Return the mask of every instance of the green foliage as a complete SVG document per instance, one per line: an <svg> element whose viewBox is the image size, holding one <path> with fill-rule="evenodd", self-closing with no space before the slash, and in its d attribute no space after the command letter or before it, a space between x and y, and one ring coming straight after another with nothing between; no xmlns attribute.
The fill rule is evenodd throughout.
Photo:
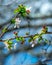
<svg viewBox="0 0 52 65"><path fill-rule="evenodd" d="M35 34L33 38L33 40L37 39L39 36L39 34Z"/></svg>
<svg viewBox="0 0 52 65"><path fill-rule="evenodd" d="M19 38L16 38L16 41L19 42L20 41Z"/></svg>
<svg viewBox="0 0 52 65"><path fill-rule="evenodd" d="M22 15L20 16L26 16L26 7L22 5L19 5L17 9L14 10L14 13L18 13Z"/></svg>
<svg viewBox="0 0 52 65"><path fill-rule="evenodd" d="M14 43L10 40L8 40L8 44L11 45Z"/></svg>
<svg viewBox="0 0 52 65"><path fill-rule="evenodd" d="M38 44L39 42L40 44L43 39L41 35L38 40Z"/></svg>
<svg viewBox="0 0 52 65"><path fill-rule="evenodd" d="M11 50L12 46L10 45L9 44L8 49Z"/></svg>
<svg viewBox="0 0 52 65"><path fill-rule="evenodd" d="M31 42L33 39L30 38L28 41L29 42Z"/></svg>
<svg viewBox="0 0 52 65"><path fill-rule="evenodd" d="M43 39L47 44L48 42L48 40L44 38Z"/></svg>
<svg viewBox="0 0 52 65"><path fill-rule="evenodd" d="M28 43L29 42L33 41L33 36L32 36L28 39Z"/></svg>
<svg viewBox="0 0 52 65"><path fill-rule="evenodd" d="M18 42L26 40L22 37L17 37L16 40Z"/></svg>
<svg viewBox="0 0 52 65"><path fill-rule="evenodd" d="M5 41L7 42L8 47L9 51L12 47L13 42L10 40Z"/></svg>
<svg viewBox="0 0 52 65"><path fill-rule="evenodd" d="M7 28L5 26L2 31L3 33L7 31Z"/></svg>
<svg viewBox="0 0 52 65"><path fill-rule="evenodd" d="M48 28L46 27L42 29L41 33L45 34L46 33L48 32Z"/></svg>
<svg viewBox="0 0 52 65"><path fill-rule="evenodd" d="M11 20L11 24L14 24L15 23L15 19L14 18Z"/></svg>
<svg viewBox="0 0 52 65"><path fill-rule="evenodd" d="M49 41L41 36L47 33L45 32L48 32L48 28L46 27L44 27L41 32L41 33L38 34L37 32L37 34L28 36L29 34L29 32L26 33L27 37L28 37L29 37L28 42L35 41L37 40L35 39L38 39L38 43L41 43L43 39L47 44L48 42ZM26 37L20 36L19 37L17 32L14 32L16 41L19 42L21 42L22 45L25 41L25 39ZM8 48L11 49L12 47L13 42L11 40L7 40ZM5 29L4 27L3 32L6 32L6 28Z"/></svg>

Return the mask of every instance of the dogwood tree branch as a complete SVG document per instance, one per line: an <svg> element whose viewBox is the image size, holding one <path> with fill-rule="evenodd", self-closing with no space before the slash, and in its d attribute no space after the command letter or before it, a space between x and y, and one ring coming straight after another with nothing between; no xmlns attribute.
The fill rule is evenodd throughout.
<svg viewBox="0 0 52 65"><path fill-rule="evenodd" d="M31 20L35 19L33 20L43 19L52 18L52 15L46 15L42 16L37 16L33 17L29 16L23 17L25 18L27 18ZM6 25L10 23L10 20L7 20L9 21L1 25L0 26L1 27L3 27L3 25ZM19 15L17 14L18 15L11 17L13 18Z"/></svg>
<svg viewBox="0 0 52 65"><path fill-rule="evenodd" d="M36 28L44 26L40 24L41 25L29 25L30 28ZM24 26L20 26L19 29L26 28L28 28L28 25L22 25ZM9 32L17 29L19 28L11 28L6 31ZM52 26L52 24L44 24L47 26Z"/></svg>
<svg viewBox="0 0 52 65"><path fill-rule="evenodd" d="M19 38L21 36L18 36L13 38L11 38L4 40L0 40L0 42L4 42L8 40L13 40L17 38L17 37ZM32 35L30 35L22 36L23 38L27 38L35 36L36 34ZM44 33L47 34L52 34L52 32L46 32L48 33Z"/></svg>
<svg viewBox="0 0 52 65"><path fill-rule="evenodd" d="M0 38L4 35L6 31L5 32L3 32L0 34ZM10 25L10 23L6 28L6 30L7 30Z"/></svg>

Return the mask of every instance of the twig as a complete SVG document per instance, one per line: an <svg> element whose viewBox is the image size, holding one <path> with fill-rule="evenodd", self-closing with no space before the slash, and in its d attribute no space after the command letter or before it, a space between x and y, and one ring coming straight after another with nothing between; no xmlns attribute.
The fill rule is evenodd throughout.
<svg viewBox="0 0 52 65"><path fill-rule="evenodd" d="M42 27L44 25L29 25L30 28L35 28ZM21 25L19 29L26 28L28 28L28 25L23 25L22 27ZM12 29L8 29L7 32L9 32L17 29L19 28L10 28ZM52 28L52 24L48 25L45 26L51 26Z"/></svg>
<svg viewBox="0 0 52 65"><path fill-rule="evenodd" d="M6 31L4 32L1 34L0 33L0 38L4 35ZM11 24L11 21L8 26L7 25L6 30L8 30L8 29ZM17 14L15 17L16 19Z"/></svg>
<svg viewBox="0 0 52 65"><path fill-rule="evenodd" d="M43 19L52 18L52 15L47 15L43 16L37 16L33 17L27 16L23 18L27 18L31 20L35 19L33 20ZM1 25L0 26L6 25L10 23L9 19L8 22L5 23ZM17 13L17 15L12 17L11 19L19 15Z"/></svg>
<svg viewBox="0 0 52 65"><path fill-rule="evenodd" d="M4 40L0 40L0 42L5 42L7 40L12 40L18 37L19 38L21 37L19 36L16 37ZM27 35L29 36L25 35L27 36L22 36L23 38L27 38L35 36L36 34L32 35ZM47 34L52 34L52 32L46 32L48 33L44 33Z"/></svg>
<svg viewBox="0 0 52 65"><path fill-rule="evenodd" d="M4 32L0 34L0 38L6 33ZM10 24L6 27L7 30L8 28L10 25Z"/></svg>

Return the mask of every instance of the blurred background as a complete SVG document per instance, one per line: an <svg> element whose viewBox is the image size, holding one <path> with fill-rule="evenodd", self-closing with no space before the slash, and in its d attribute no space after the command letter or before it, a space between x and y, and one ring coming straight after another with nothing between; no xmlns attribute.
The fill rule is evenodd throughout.
<svg viewBox="0 0 52 65"><path fill-rule="evenodd" d="M20 17L21 20L20 27L19 29L14 29L14 27L13 29L14 25L10 25L8 29L10 30L2 36L1 39L4 39L2 40L12 38L14 37L13 32L16 31L18 32L19 36L22 36L20 35L24 36L26 32L30 32L30 36L32 34L39 33L43 25L46 25L48 27L48 31L51 32L52 32L52 0L0 0L0 35L1 33L2 27L8 26L10 24L10 20L16 15L12 12L15 11L13 10L17 8L19 4L22 4L29 8L30 6L31 8L31 13L29 14L29 18L24 18ZM48 45L49 44L43 45L39 45L33 48L30 47L30 45L27 40L29 39L27 38L26 37L26 42L22 45L19 43L18 43L14 40L12 41L15 43L17 43L16 46L16 49L14 49L11 51L10 51L6 48L5 47L4 43L2 42L0 42L0 65L10 65L8 64L13 65L44 65L42 64L47 65L52 65L52 45ZM49 40L52 40L52 34L47 34L43 36L45 38ZM42 48L45 49L47 49L47 53L46 51L47 54L44 54L45 50L42 50ZM52 42L50 43L52 44ZM48 46L48 50L47 48Z"/></svg>

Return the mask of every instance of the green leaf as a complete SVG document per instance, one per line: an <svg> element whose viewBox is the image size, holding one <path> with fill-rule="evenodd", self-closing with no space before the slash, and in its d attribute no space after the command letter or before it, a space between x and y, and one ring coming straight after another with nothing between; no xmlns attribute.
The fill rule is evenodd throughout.
<svg viewBox="0 0 52 65"><path fill-rule="evenodd" d="M48 28L46 26L46 32L48 32Z"/></svg>
<svg viewBox="0 0 52 65"><path fill-rule="evenodd" d="M44 40L47 44L48 42L48 40L44 38Z"/></svg>
<svg viewBox="0 0 52 65"><path fill-rule="evenodd" d="M22 41L22 38L20 36L19 40Z"/></svg>
<svg viewBox="0 0 52 65"><path fill-rule="evenodd" d="M12 19L11 22L11 24L14 24L15 23L15 19Z"/></svg>
<svg viewBox="0 0 52 65"><path fill-rule="evenodd" d="M27 10L23 7L22 7L20 12L23 13L27 12L25 11Z"/></svg>
<svg viewBox="0 0 52 65"><path fill-rule="evenodd" d="M24 37L21 37L21 40L24 41L25 40Z"/></svg>
<svg viewBox="0 0 52 65"><path fill-rule="evenodd" d="M23 39L22 35L19 39L20 41L24 41L24 37Z"/></svg>
<svg viewBox="0 0 52 65"><path fill-rule="evenodd" d="M39 34L36 34L33 38L33 40L37 39L39 36Z"/></svg>
<svg viewBox="0 0 52 65"><path fill-rule="evenodd" d="M8 46L9 51L12 47L13 42L11 40L7 40Z"/></svg>
<svg viewBox="0 0 52 65"><path fill-rule="evenodd" d="M28 41L29 42L31 42L32 41L31 37Z"/></svg>
<svg viewBox="0 0 52 65"><path fill-rule="evenodd" d="M26 7L22 5L19 5L17 9L14 10L14 13L18 13L22 16L26 16L27 12L26 14Z"/></svg>
<svg viewBox="0 0 52 65"><path fill-rule="evenodd" d="M10 45L9 44L8 49L11 50L12 46Z"/></svg>
<svg viewBox="0 0 52 65"><path fill-rule="evenodd" d="M8 44L11 45L14 43L10 40L8 40Z"/></svg>
<svg viewBox="0 0 52 65"><path fill-rule="evenodd" d="M26 13L21 13L21 17L22 15L23 17L27 15Z"/></svg>
<svg viewBox="0 0 52 65"><path fill-rule="evenodd" d="M2 31L3 33L7 31L7 28L5 26Z"/></svg>
<svg viewBox="0 0 52 65"><path fill-rule="evenodd" d="M19 12L20 10L20 8L18 8L14 10L14 12L15 14Z"/></svg>
<svg viewBox="0 0 52 65"><path fill-rule="evenodd" d="M20 41L19 38L16 38L16 41L19 42Z"/></svg>
<svg viewBox="0 0 52 65"><path fill-rule="evenodd" d="M38 41L38 43L41 43L42 39L39 38Z"/></svg>

